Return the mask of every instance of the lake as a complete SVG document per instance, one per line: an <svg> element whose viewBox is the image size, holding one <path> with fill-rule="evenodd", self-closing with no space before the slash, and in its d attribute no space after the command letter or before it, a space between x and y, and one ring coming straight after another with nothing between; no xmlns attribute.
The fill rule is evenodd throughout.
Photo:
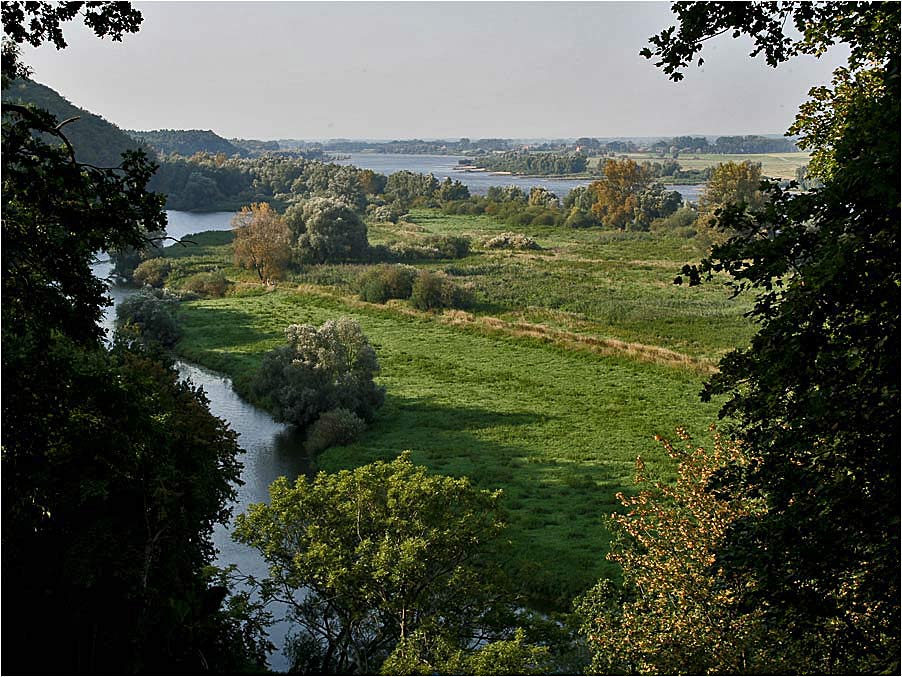
<svg viewBox="0 0 902 677"><path fill-rule="evenodd" d="M350 165L375 171L386 175L403 170L426 174L431 173L441 180L447 177L458 180L469 188L472 194L484 195L490 186L519 186L527 194L531 188L537 186L544 187L562 198L575 187L588 185L592 181L587 179L565 179L542 177L529 177L461 170L457 162L465 156L404 154L364 153L350 153L348 158L337 161L338 164ZM678 190L685 200L697 201L700 191L704 184L668 186L667 190Z"/></svg>

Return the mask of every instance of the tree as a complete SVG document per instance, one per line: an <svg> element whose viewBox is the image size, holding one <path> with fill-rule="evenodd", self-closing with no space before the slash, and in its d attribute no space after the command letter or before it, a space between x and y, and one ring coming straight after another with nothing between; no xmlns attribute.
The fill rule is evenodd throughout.
<svg viewBox="0 0 902 677"><path fill-rule="evenodd" d="M772 662L760 662L756 654L765 650L765 631L760 610L745 611L739 601L746 583L742 576L726 576L715 561L730 526L740 518L761 512L758 500L721 496L709 490L708 483L726 462L748 463L739 446L715 434L713 451L694 446L685 431L677 430L686 447L682 450L662 439L667 455L678 463L676 485L649 481L641 458L636 460L638 495L616 494L627 513L610 516L614 540L607 558L622 568L622 584L618 586L606 579L578 601L577 607L593 656L593 671L598 674L751 674L776 667Z"/></svg>
<svg viewBox="0 0 902 677"><path fill-rule="evenodd" d="M302 476L293 484L281 477L270 487L270 504L255 504L237 520L236 539L259 550L270 566L268 578L263 583L264 593L289 602L291 619L299 625L294 669L304 668L318 674L375 673L400 643L425 636L445 636L456 650L474 650L483 639L504 639L492 633L498 625L499 610L509 611L494 581L496 569L487 558L504 525L499 503L500 493L474 489L468 480L428 474L426 468L413 465L407 452L397 458L331 474L319 473L313 482Z"/></svg>
<svg viewBox="0 0 902 677"><path fill-rule="evenodd" d="M356 213L344 202L331 198L313 198L294 208L290 219L293 247L300 262L318 263L365 259L369 249L366 225Z"/></svg>
<svg viewBox="0 0 902 677"><path fill-rule="evenodd" d="M718 217L717 226L733 234L700 265L683 268L692 284L715 272L729 273L736 293L747 289L756 295L752 316L761 327L748 348L731 353L722 360L719 373L705 386L704 397L727 396L721 415L735 418L735 433L745 440L752 463L743 468L729 463L715 480L718 491L764 499L765 511L735 521L717 555L725 570L750 581L741 601L749 608L762 608L767 624L783 629L782 640L807 656L806 670L816 672L899 672L899 603L899 220L900 186L899 5L895 3L756 4L736 3L684 3L673 6L680 23L651 39L654 50L643 50L677 80L709 36L728 31L751 36L772 67L798 54L820 54L836 42L848 46L850 57L833 88L816 89L792 127L819 159L823 186L798 196L771 186L769 204L757 212L727 206ZM783 24L794 23L801 37L786 35Z"/></svg>
<svg viewBox="0 0 902 677"><path fill-rule="evenodd" d="M717 209L726 205L743 205L752 210L759 210L763 205L766 196L760 190L762 178L760 163L754 163L746 161L740 163L732 162L720 163L714 168L702 194L699 199L699 209L701 213L712 214Z"/></svg>
<svg viewBox="0 0 902 677"><path fill-rule="evenodd" d="M375 352L357 322L348 318L325 322L320 328L309 325L291 325L285 330L287 344L270 351L264 358L259 371L252 384L252 392L268 403L277 419L305 427L313 423L322 413L340 408L348 409L369 422L384 399L384 388L377 386L372 379L379 369Z"/></svg>
<svg viewBox="0 0 902 677"><path fill-rule="evenodd" d="M639 194L650 186L652 178L650 169L629 159L606 159L603 168L604 177L590 184L589 189L596 195L591 207L592 211L605 227L624 230L639 217Z"/></svg>
<svg viewBox="0 0 902 677"><path fill-rule="evenodd" d="M3 625L4 668L11 672L33 672L37 655L43 670L50 673L102 673L234 671L247 648L239 628L219 609L225 590L214 588L206 573L214 553L211 538L213 524L227 518L240 468L234 434L209 413L203 395L141 352L103 348L98 320L107 301L105 283L90 274L95 251L143 246L146 230L160 230L165 222L162 197L146 191L154 167L142 153L126 153L118 168L102 169L77 163L62 122L32 107L4 103L2 127L2 189L3 293L2 316L3 433L2 464L4 615L16 619ZM3 74L23 75L15 45L25 41L38 46L45 38L64 48L61 23L80 13L95 33L115 38L137 29L141 16L126 3L8 3L2 6L4 30L11 41L4 44Z"/></svg>
<svg viewBox="0 0 902 677"><path fill-rule="evenodd" d="M277 280L283 275L290 260L289 231L285 221L266 203L255 203L244 208L232 218L232 226L235 233L234 246L235 263L241 267L253 269L262 283Z"/></svg>

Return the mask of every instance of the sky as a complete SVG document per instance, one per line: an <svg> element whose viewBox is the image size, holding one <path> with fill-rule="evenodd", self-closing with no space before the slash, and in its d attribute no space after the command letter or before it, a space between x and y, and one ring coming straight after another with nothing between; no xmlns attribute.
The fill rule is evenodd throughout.
<svg viewBox="0 0 902 677"><path fill-rule="evenodd" d="M801 56L775 69L749 56L751 41L725 37L705 43L705 65L688 69L684 80L675 84L638 53L650 37L674 22L667 2L469 2L136 2L145 17L140 32L117 42L102 40L74 21L65 28L68 49L23 47L23 60L34 69L33 79L54 88L74 104L98 114L125 129L210 129L227 138L294 139L532 138L756 134L785 133L810 87L829 82L831 71L847 57L837 50L819 59Z"/></svg>

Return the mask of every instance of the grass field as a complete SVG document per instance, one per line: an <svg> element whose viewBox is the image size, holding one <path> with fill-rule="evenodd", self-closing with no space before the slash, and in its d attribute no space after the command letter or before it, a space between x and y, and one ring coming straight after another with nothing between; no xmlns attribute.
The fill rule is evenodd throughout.
<svg viewBox="0 0 902 677"><path fill-rule="evenodd" d="M254 285L252 275L230 268L229 234L206 234L196 237L197 246L167 250L178 261L173 280L220 265L242 283L230 297L182 303L185 336L178 349L185 358L231 375L239 390L257 367L264 352L281 343L285 326L299 321L316 324L345 314L358 320L376 349L382 369L378 380L387 387L387 400L376 422L356 445L327 450L318 462L324 470L351 467L411 449L414 460L436 472L470 476L482 488L503 488L513 552L506 566L528 588L533 603L543 608L565 608L573 596L613 570L603 559L609 537L602 518L619 507L614 494L631 488L636 455L646 458L651 473L668 479L673 471L653 435L672 436L675 427L684 426L702 437L716 417L717 404L701 404L697 393L719 354L748 340L752 329L744 318L745 301L729 300L719 284L691 289L670 284L680 265L701 256L693 241L648 234L524 229L544 247L538 252L482 252L480 241L507 228L487 217L445 216L434 210L416 210L409 225L371 227L370 241L379 242L424 234L466 234L474 240L474 250L466 259L425 262L417 266L444 270L476 290L478 303L470 312L421 313L396 300L384 306L360 302L352 292L364 265L311 266L271 292Z"/></svg>

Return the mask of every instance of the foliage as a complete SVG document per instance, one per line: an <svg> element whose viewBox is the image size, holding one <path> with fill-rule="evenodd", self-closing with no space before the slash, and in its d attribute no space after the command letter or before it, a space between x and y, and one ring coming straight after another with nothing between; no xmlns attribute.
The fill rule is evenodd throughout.
<svg viewBox="0 0 902 677"><path fill-rule="evenodd" d="M178 130L164 129L149 131L128 131L130 136L152 148L161 155L177 154L188 158L196 153L223 154L227 157L245 154L242 149L210 130Z"/></svg>
<svg viewBox="0 0 902 677"><path fill-rule="evenodd" d="M395 649L381 667L381 674L386 675L534 675L551 674L548 669L551 663L548 646L538 646L527 644L525 632L519 627L511 639L501 639L487 643L472 651L463 651L452 639L418 631L400 641Z"/></svg>
<svg viewBox="0 0 902 677"><path fill-rule="evenodd" d="M639 165L630 159L606 159L603 168L604 177L590 184L589 188L594 194L592 212L605 227L624 230L631 224L637 221L639 216L639 194L650 187L652 179L650 171L647 167Z"/></svg>
<svg viewBox="0 0 902 677"><path fill-rule="evenodd" d="M652 222L650 229L653 232L669 232L675 235L686 237L693 237L696 233L695 225L698 218L698 213L696 209L689 204L677 210L665 218L658 219Z"/></svg>
<svg viewBox="0 0 902 677"><path fill-rule="evenodd" d="M563 225L569 228L589 228L601 225L596 216L590 211L586 211L577 207L573 207L568 214L566 219Z"/></svg>
<svg viewBox="0 0 902 677"><path fill-rule="evenodd" d="M416 237L407 237L401 241L392 241L385 245L381 245L372 249L370 253L373 260L404 261L412 262L431 260L463 258L470 254L470 241L468 237L451 235L427 235Z"/></svg>
<svg viewBox="0 0 902 677"><path fill-rule="evenodd" d="M306 650L296 655L308 670L319 674L375 673L400 642L418 631L447 635L462 649L474 649L482 637L491 635L496 625L496 607L504 601L486 556L505 524L498 505L500 493L474 489L468 480L430 474L404 454L390 462L378 462L334 474L321 473L312 482L301 476L293 485L281 477L270 487L270 504L254 504L237 521L236 540L258 549L271 568L262 586L264 593L289 601L291 618L300 627L299 641Z"/></svg>
<svg viewBox="0 0 902 677"><path fill-rule="evenodd" d="M343 408L339 408L322 413L309 429L305 444L307 452L315 455L332 446L349 444L357 440L365 429L366 423L352 411Z"/></svg>
<svg viewBox="0 0 902 677"><path fill-rule="evenodd" d="M145 260L136 267L133 274L133 278L136 283L153 287L158 288L162 287L165 283L167 277L171 270L172 266L170 261L161 257L156 257Z"/></svg>
<svg viewBox="0 0 902 677"><path fill-rule="evenodd" d="M120 302L116 309L117 324L121 327L132 325L138 330L140 336L144 341L155 342L166 348L173 348L182 334L176 316L178 300L164 292L143 290Z"/></svg>
<svg viewBox="0 0 902 677"><path fill-rule="evenodd" d="M234 258L236 265L254 270L262 282L277 280L282 277L290 261L289 238L289 230L284 220L267 203L255 203L244 208L232 218L232 226L235 234L234 243Z"/></svg>
<svg viewBox="0 0 902 677"><path fill-rule="evenodd" d="M750 210L758 210L764 205L765 197L760 189L762 177L760 164L745 161L740 163L732 162L718 164L713 170L704 190L699 199L699 211L705 214L712 214L717 209L727 205L743 205Z"/></svg>
<svg viewBox="0 0 902 677"><path fill-rule="evenodd" d="M357 303L356 298L281 289L264 295L183 302L180 314L185 333L178 350L184 358L230 376L239 389L255 375L266 352L284 341L283 327L294 320L318 325L343 314L356 318L379 355L380 381L388 387L386 402L363 440L353 445L328 449L316 459L319 468L329 471L353 468L377 460L405 446L412 450L414 462L440 474L470 477L479 488L504 488L503 505L510 515L508 534L513 549L499 562L523 590L533 608L563 610L601 576L614 575L614 565L602 559L610 538L601 518L618 507L615 492L630 485L635 454L641 450L653 478L668 477L672 470L650 434L665 434L682 423L703 430L716 414L718 403L684 405L701 383L699 373L672 363L654 364L627 350L629 343L590 343L609 325L589 323L584 316L536 308L503 314L504 325L454 312L434 317L412 317L403 310ZM658 260L645 270L634 261L655 257L646 233L639 240L608 240L597 250L624 257L622 264L601 258L560 272L536 259L483 273L484 285L493 290L515 289L511 307L523 309L522 297L549 304L561 293L599 298L592 317L618 306L630 308L627 320L639 325L639 313L648 317L645 337L687 330L678 324L685 318L692 332L676 335L699 347L716 340L726 346L740 338L724 317L732 312L741 321L741 308L726 307L719 289L677 287L669 284L674 261ZM572 330L591 332L585 343L557 341L554 332L560 320L576 316ZM676 314L680 296L693 293L689 307ZM679 241L670 241L674 258L683 256ZM619 277L616 287L604 286L609 277ZM600 449L596 440L609 440Z"/></svg>
<svg viewBox="0 0 902 677"><path fill-rule="evenodd" d="M224 296L227 292L230 284L224 273L220 270L216 270L209 272L203 272L194 274L183 280L181 287L187 291L206 296L216 298Z"/></svg>
<svg viewBox="0 0 902 677"><path fill-rule="evenodd" d="M385 186L385 195L387 200L396 201L407 207L417 203L430 202L440 188L440 184L432 174L425 175L403 170L390 175Z"/></svg>
<svg viewBox="0 0 902 677"><path fill-rule="evenodd" d="M360 298L371 303L384 303L390 299L406 299L410 297L417 272L413 267L401 265L381 265L370 269L360 277L358 284Z"/></svg>
<svg viewBox="0 0 902 677"><path fill-rule="evenodd" d="M74 150L76 160L82 163L102 167L117 167L121 161L123 152L138 150L149 150L129 136L115 125L94 114L75 106L49 87L30 80L14 80L2 94L3 102L34 106L50 113L60 121L71 120L65 127L65 133ZM41 138L48 144L59 143L60 139L45 133Z"/></svg>
<svg viewBox="0 0 902 677"><path fill-rule="evenodd" d="M313 198L302 204L299 216L290 221L292 245L299 261L317 263L364 259L367 255L369 244L367 238L367 227L357 214L344 202L331 198Z"/></svg>
<svg viewBox="0 0 902 677"><path fill-rule="evenodd" d="M717 225L733 235L697 267L684 268L692 283L711 272L726 271L736 291L749 290L756 296L752 316L761 327L748 349L727 355L704 396L727 395L722 415L733 417L755 463L723 471L720 489L735 496L763 497L767 510L734 523L719 556L727 569L751 582L741 597L744 604L764 609L766 622L780 629L805 658L805 672L896 672L899 668L899 351L899 154L899 5L894 3L745 5L689 3L675 7L681 22L679 34L672 27L651 41L671 77L697 53L704 37L725 29L751 35L772 66L799 54L820 54L835 42L849 46L849 68L839 70L834 91L814 90L812 101L801 109L794 128L821 163L824 186L797 196L772 187L770 204L757 213L730 207L720 213ZM792 18L802 37L786 36L782 25Z"/></svg>
<svg viewBox="0 0 902 677"><path fill-rule="evenodd" d="M535 186L531 188L527 201L527 204L531 206L538 206L550 208L556 208L560 206L559 198L554 193L543 187Z"/></svg>
<svg viewBox="0 0 902 677"><path fill-rule="evenodd" d="M357 322L347 318L325 322L320 328L309 325L292 324L285 331L287 344L267 353L251 388L255 395L269 402L277 419L305 427L314 422L321 413L339 408L346 408L369 422L384 399L384 389L373 383L373 377L380 370L375 353Z"/></svg>
<svg viewBox="0 0 902 677"><path fill-rule="evenodd" d="M484 246L488 249L505 249L528 250L540 250L541 248L533 238L521 233L504 232L486 240Z"/></svg>
<svg viewBox="0 0 902 677"><path fill-rule="evenodd" d="M145 192L153 166L141 153L127 153L115 171L79 164L62 126L50 113L4 102L2 136L3 285L2 324L3 396L3 569L7 582L3 609L15 609L17 622L3 624L4 668L12 672L31 672L38 655L43 669L51 673L230 672L244 660L245 643L225 636L242 622L219 610L223 592L210 587L205 571L214 554L211 538L213 524L227 519L239 473L235 437L222 422L209 414L203 394L179 380L176 373L120 345L110 352L103 349L98 321L107 302L105 284L90 274L95 251L143 247L145 232L163 229L162 197ZM136 29L141 15L127 3L7 3L1 7L5 33L15 41L39 45L45 38L64 48L61 23L79 15L96 34L117 38ZM25 69L4 45L4 83ZM41 140L53 136L55 147Z"/></svg>
<svg viewBox="0 0 902 677"><path fill-rule="evenodd" d="M540 175L563 175L584 173L587 169L587 157L580 153L559 153L516 151L497 154L477 156L471 159L472 165L487 169L494 172L508 172L517 174Z"/></svg>
<svg viewBox="0 0 902 677"><path fill-rule="evenodd" d="M743 610L739 601L747 583L742 576L727 576L717 562L717 553L729 528L736 520L761 511L755 501L720 496L709 488L710 480L728 462L744 462L739 446L715 434L713 451L694 446L685 431L677 431L686 448L679 450L667 441L661 441L668 455L678 463L677 480L674 485L650 481L640 457L636 463L637 495L617 494L627 513L610 516L615 536L607 558L622 568L622 582L619 586L606 579L576 603L593 653L593 671L600 674L753 674L765 667L755 661L755 649L764 635L761 612Z"/></svg>
<svg viewBox="0 0 902 677"><path fill-rule="evenodd" d="M439 187L437 194L439 200L444 201L462 200L470 197L469 188L458 180L452 181L451 177L446 177Z"/></svg>
<svg viewBox="0 0 902 677"><path fill-rule="evenodd" d="M473 296L472 291L457 284L446 275L425 271L420 271L413 283L410 300L413 307L423 311L436 310L444 308L454 308L465 309L473 304Z"/></svg>

